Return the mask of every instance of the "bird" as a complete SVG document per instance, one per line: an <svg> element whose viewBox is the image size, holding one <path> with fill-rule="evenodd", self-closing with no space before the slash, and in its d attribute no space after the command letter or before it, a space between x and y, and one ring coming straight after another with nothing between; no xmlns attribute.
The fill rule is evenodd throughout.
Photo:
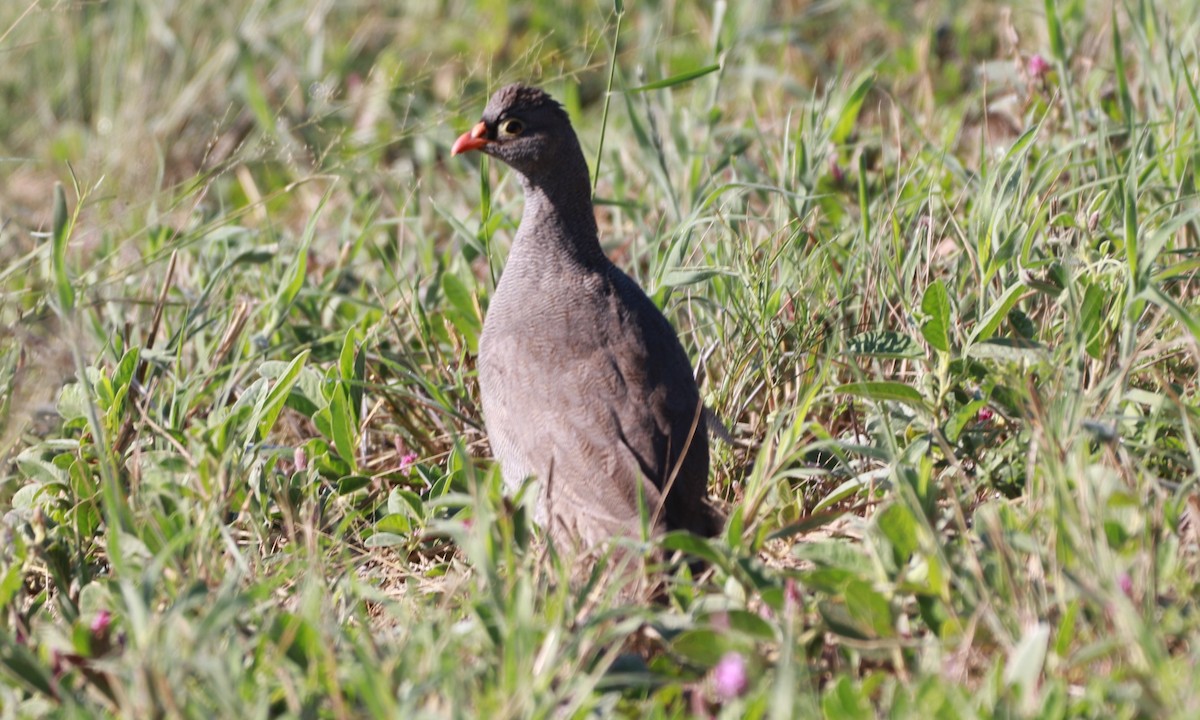
<svg viewBox="0 0 1200 720"><path fill-rule="evenodd" d="M478 123L455 140L450 155L478 151L505 163L517 174L525 196L522 216L507 259L485 315L476 361L484 426L507 491L514 494L531 476L538 485L534 519L556 541L588 550L616 537L638 538L643 530L643 511L653 534L680 529L710 538L719 532L725 519L707 497L709 462L706 413L688 356L671 324L635 281L608 259L600 244L587 163L565 108L542 89L520 83L505 86L492 95Z"/></svg>

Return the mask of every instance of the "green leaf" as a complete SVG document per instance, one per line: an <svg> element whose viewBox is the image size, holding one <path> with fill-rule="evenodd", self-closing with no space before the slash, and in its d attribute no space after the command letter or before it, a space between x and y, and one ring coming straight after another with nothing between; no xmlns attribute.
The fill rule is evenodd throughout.
<svg viewBox="0 0 1200 720"><path fill-rule="evenodd" d="M905 505L898 503L893 503L876 515L876 522L880 530L892 545L902 562L906 560L919 549L918 525L910 509Z"/></svg>
<svg viewBox="0 0 1200 720"><path fill-rule="evenodd" d="M371 482L371 478L364 475L356 475L352 474L339 478L337 486L337 491L339 495L347 495L358 491L369 486Z"/></svg>
<svg viewBox="0 0 1200 720"><path fill-rule="evenodd" d="M1049 643L1050 629L1046 623L1039 623L1028 631L1008 657L1003 676L1005 684L1011 686L1015 685L1021 687L1023 699L1032 699L1041 675Z"/></svg>
<svg viewBox="0 0 1200 720"><path fill-rule="evenodd" d="M756 613L745 610L729 609L720 612L723 623L727 624L730 631L740 634L757 641L771 642L777 639L773 625Z"/></svg>
<svg viewBox="0 0 1200 720"><path fill-rule="evenodd" d="M345 389L339 386L335 389L329 408L331 419L331 430L335 448L339 456L350 465L353 473L357 473L358 469L355 448L356 423L354 421Z"/></svg>
<svg viewBox="0 0 1200 720"><path fill-rule="evenodd" d="M352 327L346 332L339 358L338 366L341 383L347 394L349 407L355 426L358 424L364 389L365 377L365 355L357 345L359 334L356 328Z"/></svg>
<svg viewBox="0 0 1200 720"><path fill-rule="evenodd" d="M871 562L860 546L847 541L837 540L825 540L820 542L804 543L798 544L793 547L792 552L797 559L803 561L809 561L818 566L841 568L860 575L868 575L872 570Z"/></svg>
<svg viewBox="0 0 1200 720"><path fill-rule="evenodd" d="M81 383L67 383L61 388L56 406L56 410L63 420L68 421L87 418L89 405L85 389Z"/></svg>
<svg viewBox="0 0 1200 720"><path fill-rule="evenodd" d="M14 562L8 569L0 580L0 612L5 611L12 600L23 585L22 563L18 562Z"/></svg>
<svg viewBox="0 0 1200 720"><path fill-rule="evenodd" d="M446 272L441 275L441 284L442 290L450 305L450 310L447 314L451 322L465 338L469 350L473 353L477 351L479 335L482 327L482 322L472 293L458 276L450 272Z"/></svg>
<svg viewBox="0 0 1200 720"><path fill-rule="evenodd" d="M889 637L894 635L894 623L892 610L886 598L865 581L856 579L850 581L844 589L844 598L847 611L858 627L862 628L875 637Z"/></svg>
<svg viewBox="0 0 1200 720"><path fill-rule="evenodd" d="M847 354L858 356L905 359L921 357L923 353L920 346L911 336L902 333L887 331L869 331L855 336L847 342Z"/></svg>
<svg viewBox="0 0 1200 720"><path fill-rule="evenodd" d="M722 558L705 539L685 531L675 531L664 536L660 542L662 547L667 550L683 552L687 554L707 561L715 565L720 565Z"/></svg>
<svg viewBox="0 0 1200 720"><path fill-rule="evenodd" d="M385 533L400 536L405 536L412 533L413 527L411 520L406 516L402 514L392 514L384 517L375 523L375 534Z"/></svg>
<svg viewBox="0 0 1200 720"><path fill-rule="evenodd" d="M825 718L844 718L848 720L867 720L875 717L869 698L865 697L862 688L858 687L850 677L842 675L831 686L827 686L821 699L821 706Z"/></svg>
<svg viewBox="0 0 1200 720"><path fill-rule="evenodd" d="M1049 361L1049 355L1047 349L1039 343L1019 339L998 338L977 343L969 347L967 355L972 358L989 359L1017 363L1025 362L1030 363Z"/></svg>
<svg viewBox="0 0 1200 720"><path fill-rule="evenodd" d="M332 183L309 218L297 249L295 258L289 270L286 282L281 285L273 304L271 321L267 326L273 331L283 320L302 287L307 276L307 265L308 253L316 233L318 220L336 185Z"/></svg>
<svg viewBox="0 0 1200 720"><path fill-rule="evenodd" d="M988 403L982 399L971 401L957 410L946 423L943 432L948 441L952 443L957 442L964 428L977 417L979 411Z"/></svg>
<svg viewBox="0 0 1200 720"><path fill-rule="evenodd" d="M1061 66L1066 64L1065 42L1055 0L1044 0L1045 13L1052 54Z"/></svg>
<svg viewBox="0 0 1200 720"><path fill-rule="evenodd" d="M66 250L73 226L73 218L68 214L64 188L61 183L56 183L54 187L52 226L52 265L59 305L62 312L69 312L74 309L75 295L66 267Z"/></svg>
<svg viewBox="0 0 1200 720"><path fill-rule="evenodd" d="M902 383L889 381L868 381L843 384L836 388L834 392L853 395L879 401L894 401L904 403L919 408L924 408L924 401L920 393L910 386Z"/></svg>
<svg viewBox="0 0 1200 720"><path fill-rule="evenodd" d="M1157 286L1151 285L1144 294L1151 302L1163 308L1192 334L1193 339L1200 340L1200 319L1191 313L1188 309L1181 305L1174 299L1167 295Z"/></svg>
<svg viewBox="0 0 1200 720"><path fill-rule="evenodd" d="M1011 286L996 300L973 330L969 340L970 344L981 342L991 337L996 331L1011 309L1020 299L1025 287L1022 283L1018 282Z"/></svg>
<svg viewBox="0 0 1200 720"><path fill-rule="evenodd" d="M694 665L714 667L725 653L732 651L748 652L752 647L752 643L745 641L738 642L737 636L709 628L697 628L684 631L674 638L671 644L672 651Z"/></svg>
<svg viewBox="0 0 1200 720"><path fill-rule="evenodd" d="M921 310L927 317L921 328L922 335L932 348L944 352L950 352L950 301L949 294L943 281L939 279L928 287L922 297Z"/></svg>
<svg viewBox="0 0 1200 720"><path fill-rule="evenodd" d="M387 502L387 511L389 515L401 514L421 518L425 517L424 503L419 495L409 490L402 488L393 488L389 494Z"/></svg>
<svg viewBox="0 0 1200 720"><path fill-rule="evenodd" d="M1103 316L1105 296L1104 290L1094 284L1089 284L1084 292L1084 299L1079 306L1079 331L1084 339L1084 346L1087 350L1087 354L1098 360L1104 351L1101 341L1104 336L1104 329Z"/></svg>
<svg viewBox="0 0 1200 720"><path fill-rule="evenodd" d="M726 275L724 271L713 268L675 268L666 271L660 283L660 287L673 288L699 283L718 275Z"/></svg>
<svg viewBox="0 0 1200 720"><path fill-rule="evenodd" d="M1139 255L1139 224L1137 206L1136 190L1132 185L1136 177L1132 172L1130 179L1123 184L1124 194L1124 211L1123 216L1125 252L1131 287L1130 297L1141 291L1144 286Z"/></svg>
<svg viewBox="0 0 1200 720"><path fill-rule="evenodd" d="M16 642L5 629L0 629L0 674L5 675L15 680L17 684L29 690L51 698L57 697L52 676L44 666L39 662L37 657L23 645Z"/></svg>
<svg viewBox="0 0 1200 720"><path fill-rule="evenodd" d="M633 88L626 92L635 93L670 87L686 83L721 69L721 63L714 63L700 68L674 75L664 79Z"/></svg>
<svg viewBox="0 0 1200 720"><path fill-rule="evenodd" d="M1114 66L1113 74L1117 82L1117 94L1121 102L1123 118L1127 128L1131 128L1134 121L1134 104L1130 90L1126 73L1125 58L1119 24L1114 6L1111 10L1111 22L1113 46L1113 58Z"/></svg>
<svg viewBox="0 0 1200 720"><path fill-rule="evenodd" d="M290 363L261 401L256 413L258 418L257 427L260 438L266 438L276 421L283 407L287 401L291 390L302 370L309 355L309 350L304 350Z"/></svg>
<svg viewBox="0 0 1200 720"><path fill-rule="evenodd" d="M874 74L872 70L857 78L855 87L850 96L844 104L835 124L831 136L832 142L836 145L841 145L845 143L852 133L862 106L874 83Z"/></svg>

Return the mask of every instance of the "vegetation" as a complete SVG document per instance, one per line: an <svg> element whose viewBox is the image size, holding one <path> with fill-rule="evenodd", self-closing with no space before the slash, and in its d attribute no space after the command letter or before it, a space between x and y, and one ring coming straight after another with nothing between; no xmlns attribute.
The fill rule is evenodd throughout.
<svg viewBox="0 0 1200 720"><path fill-rule="evenodd" d="M1200 516L1197 363L1200 359L1198 18L1183 0L886 3L879 0L682 3L322 2L240 0L177 2L15 0L0 6L0 455L0 717L813 717L1190 717L1200 708ZM730 512L727 533L710 542L676 534L653 542L679 556L652 573L665 587L655 600L637 596L549 550L518 499L505 498L480 425L473 361L479 329L521 210L511 172L447 155L450 142L476 121L490 91L513 79L540 82L567 105L594 166L604 245L669 314L704 376L705 401L730 425L736 444L716 443L711 491Z"/></svg>

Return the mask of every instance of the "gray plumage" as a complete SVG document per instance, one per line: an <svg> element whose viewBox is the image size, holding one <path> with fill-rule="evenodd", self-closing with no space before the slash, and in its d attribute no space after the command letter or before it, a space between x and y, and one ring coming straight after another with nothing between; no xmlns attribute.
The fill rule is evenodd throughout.
<svg viewBox="0 0 1200 720"><path fill-rule="evenodd" d="M501 465L506 486L515 490L531 475L539 480L536 517L556 538L590 547L614 535L637 536L641 526L638 504L639 485L655 531L682 528L708 537L719 531L722 519L706 500L709 457L704 410L688 358L669 322L636 284L604 255L599 242L586 162L565 110L542 90L513 84L494 93L479 124L455 143L453 153L477 149L508 164L519 174L525 195L524 211L503 274L488 309L479 346L478 371L485 424L494 454Z"/></svg>

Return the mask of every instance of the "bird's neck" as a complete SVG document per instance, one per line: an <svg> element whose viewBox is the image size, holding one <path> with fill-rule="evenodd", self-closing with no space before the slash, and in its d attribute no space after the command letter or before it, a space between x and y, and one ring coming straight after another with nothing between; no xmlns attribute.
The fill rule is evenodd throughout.
<svg viewBox="0 0 1200 720"><path fill-rule="evenodd" d="M600 247L586 164L581 154L567 167L559 167L552 177L534 178L522 176L525 200L522 218L512 251L536 253L542 255L553 254L563 260L589 267L603 266L609 262Z"/></svg>

